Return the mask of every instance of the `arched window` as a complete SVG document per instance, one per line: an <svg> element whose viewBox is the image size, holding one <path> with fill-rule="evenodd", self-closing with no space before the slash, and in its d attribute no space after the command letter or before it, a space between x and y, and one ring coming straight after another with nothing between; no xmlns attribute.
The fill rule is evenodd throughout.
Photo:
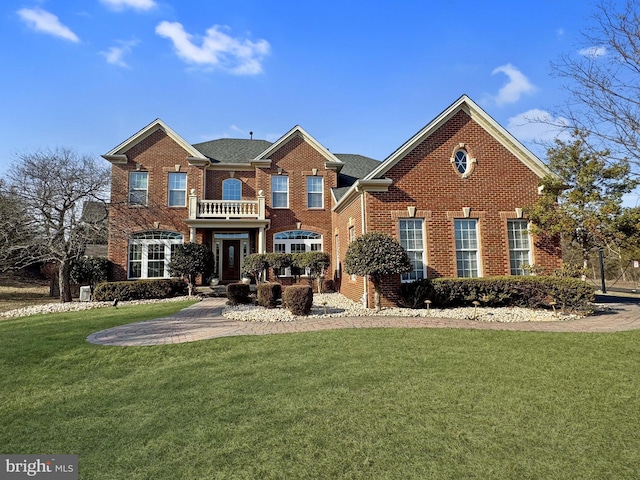
<svg viewBox="0 0 640 480"><path fill-rule="evenodd" d="M242 183L239 179L230 178L222 181L222 200L235 200L240 201L242 198Z"/></svg>
<svg viewBox="0 0 640 480"><path fill-rule="evenodd" d="M176 232L157 230L151 230L135 233L130 236L128 254L128 278L133 279L156 278L169 278L169 270L168 266L175 246L183 243L183 235Z"/></svg>
<svg viewBox="0 0 640 480"><path fill-rule="evenodd" d="M323 239L321 234L315 232L304 230L293 230L276 233L273 238L274 252L287 253L302 253L312 251L323 251L322 245ZM289 276L292 274L291 269L287 269L280 272L280 276Z"/></svg>

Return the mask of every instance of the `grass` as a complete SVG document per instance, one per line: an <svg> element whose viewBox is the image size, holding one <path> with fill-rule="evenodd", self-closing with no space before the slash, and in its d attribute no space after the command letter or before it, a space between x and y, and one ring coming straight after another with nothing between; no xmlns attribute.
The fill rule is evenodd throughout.
<svg viewBox="0 0 640 480"><path fill-rule="evenodd" d="M636 371L640 358L640 331L611 334L564 334L426 329L394 329L350 330L256 337L233 337L170 346L124 348L95 346L84 342L89 333L118 324L165 316L187 303L149 305L14 319L0 323L0 446L3 453L78 453L81 479L337 479L485 478L530 479L640 478L640 436L636 433L640 415L640 377Z"/></svg>
<svg viewBox="0 0 640 480"><path fill-rule="evenodd" d="M22 274L10 272L0 272L0 313L36 304L52 303L59 300L49 296L49 283L47 280L37 279Z"/></svg>

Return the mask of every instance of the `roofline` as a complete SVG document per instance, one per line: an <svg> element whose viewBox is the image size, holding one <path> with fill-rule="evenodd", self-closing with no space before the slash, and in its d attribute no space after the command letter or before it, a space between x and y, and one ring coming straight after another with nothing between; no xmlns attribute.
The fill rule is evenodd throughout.
<svg viewBox="0 0 640 480"><path fill-rule="evenodd" d="M101 156L112 163L126 163L126 157L125 152L152 134L159 130L163 131L178 144L187 151L189 159L193 161L207 160L209 159L196 149L179 135L164 122L158 118L132 136L104 155Z"/></svg>
<svg viewBox="0 0 640 480"><path fill-rule="evenodd" d="M466 95L463 95L452 104L433 120L401 146L388 157L374 170L367 175L365 179L379 178L395 165L419 144L435 132L456 113L461 110L468 114L472 119L482 126L495 137L515 156L537 175L541 178L552 173L543 162Z"/></svg>
<svg viewBox="0 0 640 480"><path fill-rule="evenodd" d="M345 203L349 204L357 197L365 192L387 192L389 187L394 182L390 179L386 178L380 179L359 179L344 193L340 199L332 209L332 211L337 211L342 204Z"/></svg>
<svg viewBox="0 0 640 480"><path fill-rule="evenodd" d="M254 161L267 160L271 154L278 150L283 145L289 141L293 137L298 136L302 138L324 156L327 161L325 163L325 168L330 169L340 169L345 164L340 160L325 147L299 125L296 125L281 137L268 148L254 159Z"/></svg>

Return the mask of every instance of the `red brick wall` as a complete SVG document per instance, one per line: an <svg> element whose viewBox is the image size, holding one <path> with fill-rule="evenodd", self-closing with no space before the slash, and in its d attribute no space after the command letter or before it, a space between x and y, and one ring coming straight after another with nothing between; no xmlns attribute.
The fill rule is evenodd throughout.
<svg viewBox="0 0 640 480"><path fill-rule="evenodd" d="M458 112L454 117L416 147L386 173L385 177L394 180L387 193L366 193L367 231L380 231L399 238L398 223L399 218L409 218L407 206L417 207L416 218L424 218L426 227L426 254L429 276L457 277L455 257L454 219L464 218L463 207L470 207L470 217L478 220L479 251L482 276L509 275L509 255L507 237L507 218L515 218L515 208L524 208L537 200L538 177L517 158L464 112ZM559 249L556 243L548 239L536 239L533 256L535 263L549 269L560 265ZM470 158L475 158L477 163L473 172L468 178L462 178L449 161L460 143L464 143ZM386 285L384 293L385 304L393 303L396 299L397 285Z"/></svg>
<svg viewBox="0 0 640 480"><path fill-rule="evenodd" d="M301 224L300 229L313 231L323 235L323 250L333 257L331 221L331 188L337 185L337 176L335 171L325 169L326 158L312 146L299 137L294 137L271 155L272 164L270 168L261 168L256 170L256 189L263 189L266 199L267 215L271 222L271 226L267 233L267 252L273 252L273 235L278 232L297 229L297 222ZM280 167L282 174L289 176L289 209L271 208L271 177L277 175ZM314 168L318 170L316 175L324 177L324 209L307 209L307 195L306 176L312 176Z"/></svg>
<svg viewBox="0 0 640 480"><path fill-rule="evenodd" d="M132 232L156 229L180 232L185 236L185 240L189 240L189 230L182 220L188 217L187 207L168 207L168 173L177 171L175 165L180 165L180 172L187 172L187 196L193 187L200 196L203 181L202 170L188 165L187 159L188 153L161 130L158 130L127 151L128 163L123 165L117 164L112 166L111 206L109 216L109 235L108 256L115 266L113 274L113 280L124 280L127 276L128 237ZM128 189L129 173L138 169L138 163L140 171L148 171L148 207L128 206Z"/></svg>
<svg viewBox="0 0 640 480"><path fill-rule="evenodd" d="M335 235L337 234L339 238L340 258L344 259L349 243L350 235L349 230L352 225L355 236L357 237L363 234L360 197L359 196L347 206L341 208L339 213L333 213L334 229L333 233L335 245ZM334 278L335 283L341 293L352 300L359 302L364 292L364 279L361 277L348 275L342 267L341 278Z"/></svg>

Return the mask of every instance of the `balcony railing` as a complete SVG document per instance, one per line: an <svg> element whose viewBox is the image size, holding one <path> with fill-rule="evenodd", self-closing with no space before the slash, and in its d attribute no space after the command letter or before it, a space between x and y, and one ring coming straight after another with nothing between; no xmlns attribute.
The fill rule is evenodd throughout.
<svg viewBox="0 0 640 480"><path fill-rule="evenodd" d="M244 200L240 201L232 200L204 200L198 199L193 189L189 197L189 219L265 219L265 201L264 194L260 190L257 200Z"/></svg>

